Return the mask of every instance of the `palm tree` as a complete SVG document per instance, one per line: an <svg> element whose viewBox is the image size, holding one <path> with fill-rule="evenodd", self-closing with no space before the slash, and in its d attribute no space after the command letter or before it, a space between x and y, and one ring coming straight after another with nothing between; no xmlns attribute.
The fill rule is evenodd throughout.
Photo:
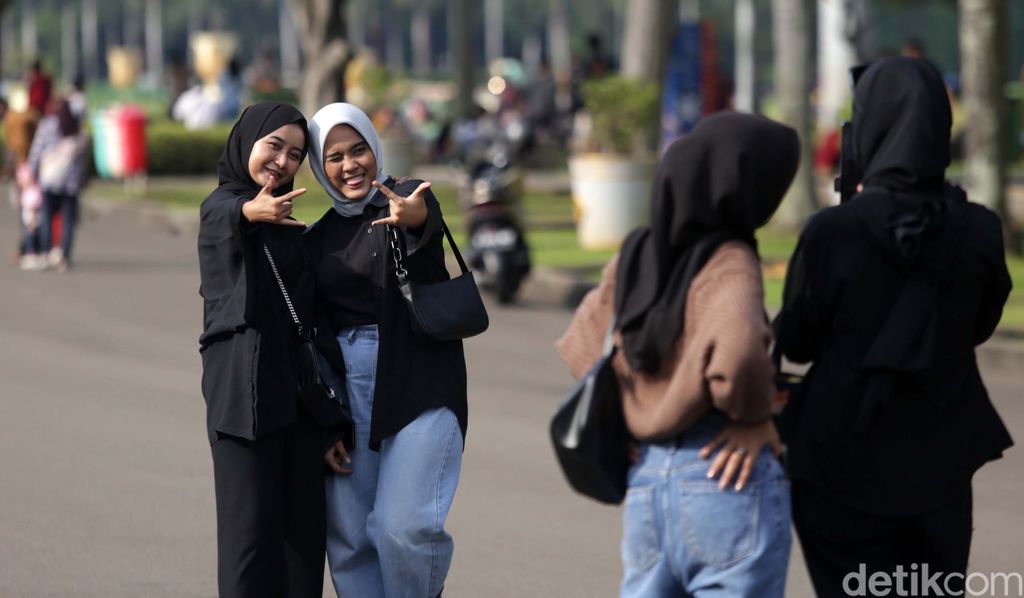
<svg viewBox="0 0 1024 598"><path fill-rule="evenodd" d="M962 73L962 95L966 116L966 154L965 173L972 200L981 203L994 210L1005 220L1007 213L1004 187L1006 182L1005 127L1007 109L1003 91L1004 76L1008 51L1006 23L1008 18L1005 0L959 0Z"/></svg>
<svg viewBox="0 0 1024 598"><path fill-rule="evenodd" d="M629 0L626 9L626 22L621 51L622 65L622 74L626 77L655 84L660 95L671 36L678 22L679 2L667 0ZM651 129L646 136L651 150L657 149L660 136L660 119L652 119Z"/></svg>
<svg viewBox="0 0 1024 598"><path fill-rule="evenodd" d="M812 163L813 146L811 137L809 79L812 73L809 48L810 31L805 0L772 0L772 7L775 65L775 93L780 109L782 121L795 129L799 135L801 148L801 159L797 174L776 216L777 221L784 226L797 229L816 209Z"/></svg>

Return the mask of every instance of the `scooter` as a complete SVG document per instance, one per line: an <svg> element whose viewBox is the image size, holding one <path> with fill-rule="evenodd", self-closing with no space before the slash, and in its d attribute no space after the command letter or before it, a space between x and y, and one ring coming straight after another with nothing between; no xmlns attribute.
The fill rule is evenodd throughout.
<svg viewBox="0 0 1024 598"><path fill-rule="evenodd" d="M465 219L469 240L466 255L481 287L494 293L500 304L514 303L519 288L531 269L530 255L521 224L522 200L522 174L513 162L519 147L514 124L509 126L493 128L469 145L463 155L461 169L456 173L460 202L465 212Z"/></svg>

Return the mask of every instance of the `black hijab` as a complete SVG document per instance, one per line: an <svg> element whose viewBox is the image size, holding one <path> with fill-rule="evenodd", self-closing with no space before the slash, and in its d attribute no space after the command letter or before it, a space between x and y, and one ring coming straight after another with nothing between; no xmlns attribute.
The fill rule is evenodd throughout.
<svg viewBox="0 0 1024 598"><path fill-rule="evenodd" d="M862 361L861 368L874 374L867 386L855 428L866 430L880 406L893 395L897 373L922 372L933 366L942 329L938 308L939 297L951 291L946 280L958 256L969 225L968 205L965 192L945 182L945 170L950 161L951 112L945 85L937 70L925 60L899 57L879 61L866 70L855 87L852 125L856 159L864 173L864 190L849 204L870 242L903 277L902 286Z"/></svg>
<svg viewBox="0 0 1024 598"><path fill-rule="evenodd" d="M623 338L623 351L633 369L651 372L658 370L663 357L673 349L684 327L686 295L692 281L722 243L737 239L756 249L755 230L767 222L781 202L796 171L799 159L799 142L795 130L761 116L736 113L720 113L701 120L694 130L668 147L659 165L651 206L651 226L636 230L625 239L620 254L615 302L616 321Z"/></svg>
<svg viewBox="0 0 1024 598"><path fill-rule="evenodd" d="M261 188L250 176L248 166L251 151L257 141L279 128L289 124L296 124L301 127L305 140L302 151L302 159L304 159L308 148L308 132L306 120L300 111L291 105L274 102L260 102L247 107L233 127L230 133L218 162L219 187L215 193L225 191L258 194ZM272 192L276 197L292 191L294 180L281 185Z"/></svg>
<svg viewBox="0 0 1024 598"><path fill-rule="evenodd" d="M937 190L944 184L944 173L950 162L950 130L952 122L951 110L944 83L937 69L925 60L893 56L873 64L859 77L854 94L852 125L855 159L863 174L864 188L877 187L896 192Z"/></svg>

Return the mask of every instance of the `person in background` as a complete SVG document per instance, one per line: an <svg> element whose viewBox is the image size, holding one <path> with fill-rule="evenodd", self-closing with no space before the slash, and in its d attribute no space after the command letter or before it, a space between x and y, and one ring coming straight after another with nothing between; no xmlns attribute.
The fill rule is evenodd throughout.
<svg viewBox="0 0 1024 598"><path fill-rule="evenodd" d="M78 119L81 123L84 123L87 115L87 100L85 92L85 80L83 75L79 74L74 79L71 91L66 94L65 98L68 102L73 116Z"/></svg>
<svg viewBox="0 0 1024 598"><path fill-rule="evenodd" d="M43 70L41 61L37 60L32 63L27 82L29 93L29 107L37 111L40 115L44 115L51 99L52 91L52 78Z"/></svg>
<svg viewBox="0 0 1024 598"><path fill-rule="evenodd" d="M32 141L41 115L31 107L21 111L6 107L2 121L5 150L4 162L4 170L14 176L14 184L10 186L10 204L23 216L19 218L21 233L13 257L13 262L20 265L21 269L36 270L45 265L45 259L41 260L37 257L39 243L38 230L26 225L25 208L36 202L31 198L24 197L25 191L35 184L27 163ZM36 191L29 191L30 195Z"/></svg>
<svg viewBox="0 0 1024 598"><path fill-rule="evenodd" d="M863 190L843 204L820 211L805 226L787 270L782 307L774 323L779 350L793 363L814 363L782 414L793 486L793 518L816 594L826 597L846 595L847 577L864 570L870 578L923 568L948 577L950 595L962 595L972 535L972 476L984 463L998 458L1014 443L990 400L978 370L975 348L992 336L1011 288L999 217L947 182L944 174L950 163L951 110L942 78L934 67L920 58L892 57L873 64L858 78L853 95L852 138Z"/></svg>
<svg viewBox="0 0 1024 598"><path fill-rule="evenodd" d="M33 178L38 184L43 194L40 228L40 251L48 254L47 265L60 271L67 271L71 265L74 238L79 216L79 195L84 186L87 174L85 159L88 140L81 129L81 122L75 117L67 100L59 100L53 114L44 118L41 122L32 143L28 159L28 164ZM54 231L53 216L59 212L61 216L61 237L59 246L53 246Z"/></svg>
<svg viewBox="0 0 1024 598"><path fill-rule="evenodd" d="M800 152L795 130L758 115L723 112L701 120L692 131L668 147L659 165L651 208L651 225L632 232L604 271L600 285L585 297L556 348L574 376L580 379L600 357L605 336L614 324L614 343L621 348L612 361L621 391L626 426L639 445L629 474L623 521L622 557L624 570L620 597L717 596L783 597L790 547L789 486L777 457L782 450L772 421L773 369L769 349L771 334L763 303L763 285L755 232L775 213L796 171Z"/></svg>

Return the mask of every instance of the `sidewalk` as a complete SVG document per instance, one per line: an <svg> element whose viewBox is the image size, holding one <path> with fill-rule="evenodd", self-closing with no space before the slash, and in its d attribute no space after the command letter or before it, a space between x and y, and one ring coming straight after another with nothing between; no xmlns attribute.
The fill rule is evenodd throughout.
<svg viewBox="0 0 1024 598"><path fill-rule="evenodd" d="M530 276L521 289L518 301L521 306L531 308L571 310L575 308L585 295L595 285L576 276L571 270L535 266ZM86 202L86 208L100 215L114 211L130 213L144 225L177 236L196 237L198 230L198 214L171 210L157 201L138 201L126 202L91 199ZM997 331L995 335L977 350L979 362L1004 371L1024 371L1024 334L1017 332ZM531 171L526 174L524 185L530 190L553 193L569 193L568 173L564 171ZM451 183L452 170L444 165L418 166L413 172L416 177L440 183ZM1008 197L1015 203L1011 209L1017 213L1024 214L1024 181L1014 181Z"/></svg>

